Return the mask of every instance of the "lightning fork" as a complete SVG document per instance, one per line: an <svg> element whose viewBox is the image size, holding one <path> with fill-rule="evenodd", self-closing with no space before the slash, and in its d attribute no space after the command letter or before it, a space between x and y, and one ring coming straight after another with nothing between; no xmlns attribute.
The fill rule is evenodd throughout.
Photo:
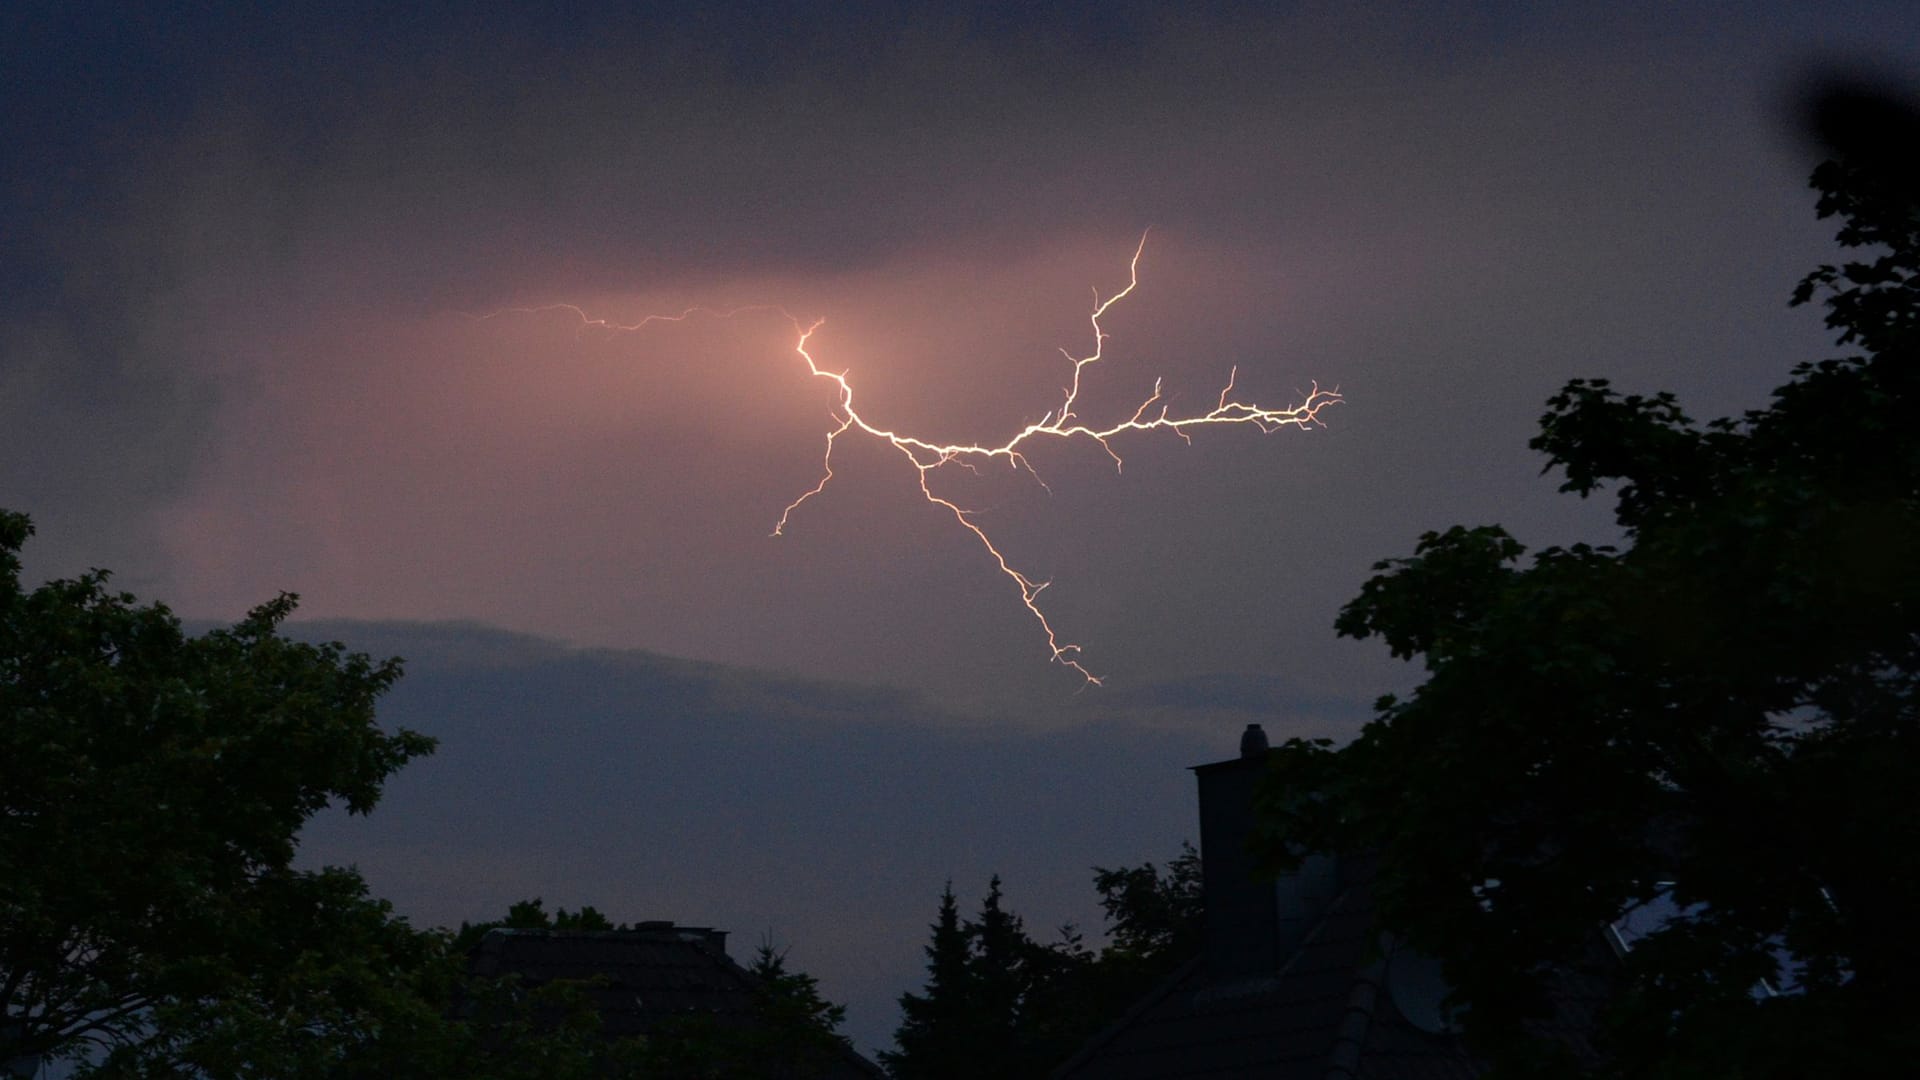
<svg viewBox="0 0 1920 1080"><path fill-rule="evenodd" d="M596 329L614 333L639 331L656 322L680 322L701 314L723 319L754 312L776 312L791 324L796 336L793 350L813 377L832 383L837 400L822 459L822 478L781 510L771 535L783 535L797 509L823 493L834 477L833 454L841 437L853 431L888 443L913 467L924 500L941 508L978 541L1000 571L1018 587L1022 604L1044 632L1051 661L1075 670L1089 686L1103 681L1080 662L1081 646L1063 642L1038 600L1049 581L1036 581L1012 565L969 510L936 492L929 481L935 471L951 463L972 469L998 460L1025 472L1045 486L1024 452L1038 439L1087 439L1099 445L1120 472L1125 463L1111 441L1126 434L1169 431L1191 444L1191 430L1208 425L1250 424L1267 434L1289 427L1323 426L1319 411L1344 400L1338 390L1322 390L1317 383L1298 405L1275 409L1234 398L1238 366L1232 368L1213 408L1203 413L1176 415L1162 398L1161 380L1128 418L1101 428L1088 424L1075 411L1086 370L1101 360L1109 335L1101 321L1108 311L1136 290L1147 236L1144 232L1129 262L1128 284L1103 300L1095 289L1090 316L1093 350L1082 357L1061 349L1072 370L1060 405L998 445L939 443L877 426L856 410L849 372L822 368L808 346L825 319L802 320L778 305L757 304L725 309L693 306L671 315L650 315L629 324L596 317L570 302L503 309L477 318L488 319L509 314L564 311L578 319L582 330Z"/></svg>

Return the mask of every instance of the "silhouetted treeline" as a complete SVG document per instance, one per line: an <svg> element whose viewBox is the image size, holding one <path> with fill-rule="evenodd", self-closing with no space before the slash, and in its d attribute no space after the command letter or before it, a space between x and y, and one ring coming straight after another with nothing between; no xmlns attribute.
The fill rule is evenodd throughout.
<svg viewBox="0 0 1920 1080"><path fill-rule="evenodd" d="M1056 940L1042 944L1029 935L1020 916L1006 907L999 877L993 877L976 917L963 920L951 884L944 890L926 950L928 978L921 992L901 996L903 1020L896 1032L896 1050L879 1055L891 1073L903 1080L940 1080L984 1076L1018 1077L1041 1076L1073 1054L1090 1036L1112 1022L1153 984L1197 953L1201 921L1200 860L1191 846L1186 846L1162 871L1150 863L1110 870L1096 867L1094 880L1106 915L1108 944L1095 952L1074 926L1061 927Z"/></svg>

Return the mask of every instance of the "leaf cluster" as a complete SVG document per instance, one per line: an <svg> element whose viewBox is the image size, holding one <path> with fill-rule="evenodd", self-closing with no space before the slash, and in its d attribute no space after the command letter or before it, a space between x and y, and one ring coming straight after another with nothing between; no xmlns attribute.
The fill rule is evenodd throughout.
<svg viewBox="0 0 1920 1080"><path fill-rule="evenodd" d="M753 1002L750 1015L718 1017L703 1013L673 1017L636 1036L612 1037L604 1031L598 1011L607 983L604 977L561 980L523 980L509 974L492 983L479 982L492 1001L483 1015L469 1018L499 1046L519 1046L542 1040L560 1045L562 1062L597 1076L697 1078L745 1076L801 1077L833 1073L844 1067L852 1044L837 1031L845 1017L845 1007L822 998L815 977L788 966L786 951L763 941L746 971L752 983ZM463 924L451 938L454 951L465 957L494 929L616 934L636 928L614 922L591 905L572 911L560 908L548 913L541 898L513 903L503 919ZM510 1007L500 1008L503 992ZM473 994L472 980L462 992Z"/></svg>
<svg viewBox="0 0 1920 1080"><path fill-rule="evenodd" d="M1407 699L1383 698L1365 732L1348 747L1296 741L1282 748L1262 803L1267 847L1282 866L1309 849L1380 852L1382 921L1421 948L1444 957L1473 1042L1515 1072L1779 1076L1878 1070L1919 1050L1910 1034L1920 942L1910 915L1920 903L1920 822L1910 803L1920 783L1920 267L1920 201L1862 165L1836 160L1814 173L1821 215L1840 215L1842 247L1873 249L1860 259L1815 270L1794 294L1796 304L1820 299L1847 355L1798 366L1765 408L1700 426L1667 393L1622 396L1604 380L1576 380L1550 401L1533 446L1582 498L1611 490L1623 544L1526 550L1497 525L1426 533L1410 558L1384 561L1336 623L1343 636L1381 638L1397 657L1422 658L1427 678ZM1665 900L1680 911L1618 962L1594 947L1601 929L1640 906ZM1569 984L1608 986L1597 1047L1565 1036Z"/></svg>
<svg viewBox="0 0 1920 1080"><path fill-rule="evenodd" d="M0 1061L66 1062L76 1075L108 1077L468 1077L507 1080L609 1076L595 1018L565 986L526 994L513 985L472 979L452 933L412 929L349 868L295 869L298 830L330 803L367 814L393 771L434 748L432 738L378 726L374 703L400 677L400 662L288 639L279 632L296 599L284 594L231 627L191 636L168 609L110 589L106 571L25 588L18 553L33 531L25 515L0 510Z"/></svg>
<svg viewBox="0 0 1920 1080"><path fill-rule="evenodd" d="M822 998L815 977L787 966L786 953L763 941L747 971L754 980L752 1013L745 1018L692 1014L668 1020L635 1037L601 1041L596 1053L601 1075L680 1080L720 1080L742 1076L795 1078L840 1074L849 1059L851 1042L837 1031L845 1016L845 1007ZM582 998L582 1010L598 1025L591 998Z"/></svg>
<svg viewBox="0 0 1920 1080"><path fill-rule="evenodd" d="M369 912L354 876L344 871L300 872L291 868L297 831L312 814L334 801L365 814L391 771L433 748L432 740L411 731L386 733L374 721L374 701L400 675L399 663L282 638L277 629L295 606L290 594L260 606L234 627L191 637L167 609L109 589L105 571L25 589L16 553L32 531L25 516L0 510L0 1014L9 1018L15 1053L185 1061L231 1040L214 1006L245 997L249 1008L266 1009L316 975L302 946L337 932L372 932L354 921Z"/></svg>

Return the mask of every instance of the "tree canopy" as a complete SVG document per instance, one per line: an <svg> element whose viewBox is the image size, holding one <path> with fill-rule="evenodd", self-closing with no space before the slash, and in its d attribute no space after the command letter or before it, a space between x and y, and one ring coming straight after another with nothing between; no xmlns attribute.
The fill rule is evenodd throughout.
<svg viewBox="0 0 1920 1080"><path fill-rule="evenodd" d="M627 928L625 924L617 925L591 905L584 905L577 911L569 911L563 907L550 913L545 910L543 899L536 898L511 904L505 917L498 920L487 920L476 923L463 922L454 936L455 947L464 952L476 946L489 931L494 929L578 931L583 932L610 931Z"/></svg>
<svg viewBox="0 0 1920 1080"><path fill-rule="evenodd" d="M628 1076L804 1075L845 1052L841 1008L820 998L815 981L766 945L755 961L758 1026L742 1031L690 1023L655 1040L608 1040L582 984L482 978L469 973L468 950L493 926L585 931L618 929L594 908L548 913L538 900L513 905L505 920L450 931L413 929L350 868L295 869L298 830L330 803L360 815L372 810L389 775L435 745L418 732L381 730L374 702L400 676L399 662L291 640L280 632L296 601L284 594L230 627L194 637L166 607L109 590L105 571L24 589L18 552L33 530L26 516L0 510L0 1063L67 1060L80 1075L111 1077L464 1077L476 1080L556 1080Z"/></svg>
<svg viewBox="0 0 1920 1080"><path fill-rule="evenodd" d="M392 771L432 748L432 740L411 731L385 732L375 723L374 700L399 677L399 663L290 640L276 632L296 601L284 594L230 628L192 637L166 608L108 590L104 571L24 589L18 552L32 531L25 516L0 510L0 818L0 1008L10 1055L89 1056L124 1071L218 1066L245 1051L259 1067L352 1037L344 997L376 995L392 964L408 967L420 946L348 870L293 870L296 833L310 816L336 800L353 813L367 813Z"/></svg>
<svg viewBox="0 0 1920 1080"><path fill-rule="evenodd" d="M1920 853L1920 561L1920 187L1871 155L1841 156L1815 171L1819 216L1840 218L1839 243L1858 257L1813 271L1792 294L1795 305L1820 301L1846 355L1797 366L1765 408L1699 425L1670 393L1622 394L1602 379L1576 380L1551 399L1533 445L1579 497L1611 492L1622 544L1526 550L1497 525L1426 533L1411 558L1385 560L1337 620L1342 635L1381 638L1396 656L1423 660L1426 680L1406 698L1387 697L1351 745L1295 741L1280 750L1263 804L1270 848L1282 864L1313 848L1379 852L1382 922L1445 960L1470 1041L1513 1073L1768 1076L1874 1074L1915 1059ZM1610 984L1595 1057L1534 1036L1555 1005L1555 979L1583 968ZM1594 948L1605 926L1655 909L1663 913L1617 962Z"/></svg>

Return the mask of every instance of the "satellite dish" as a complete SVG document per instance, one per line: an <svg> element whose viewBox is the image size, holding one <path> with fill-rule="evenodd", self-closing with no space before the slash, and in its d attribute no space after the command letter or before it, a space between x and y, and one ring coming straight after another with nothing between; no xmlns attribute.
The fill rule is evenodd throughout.
<svg viewBox="0 0 1920 1080"><path fill-rule="evenodd" d="M1407 1021L1423 1032L1438 1035L1455 1033L1459 1030L1452 1011L1443 1004L1452 987L1444 979L1440 960L1402 945L1393 948L1387 962L1384 982L1393 1004Z"/></svg>

